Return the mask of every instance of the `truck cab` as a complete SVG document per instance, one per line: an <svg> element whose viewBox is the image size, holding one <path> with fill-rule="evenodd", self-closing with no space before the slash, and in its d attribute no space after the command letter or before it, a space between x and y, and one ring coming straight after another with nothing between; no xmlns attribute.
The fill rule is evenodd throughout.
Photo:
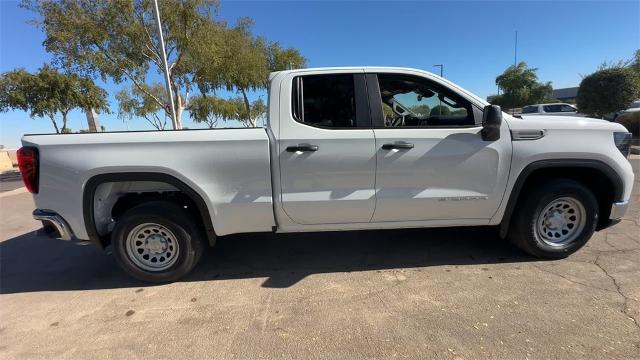
<svg viewBox="0 0 640 360"><path fill-rule="evenodd" d="M442 79L406 70L381 68L367 69L314 70L280 73L273 76L270 94L269 126L274 135L275 145L273 172L279 172L276 187L280 189L280 203L279 226L288 230L302 230L309 227L342 229L368 227L371 223L383 226L448 225L463 224L486 225L497 210L506 188L512 147L508 126L501 127L499 136L494 141L484 141L482 133L483 110L486 104Z"/></svg>

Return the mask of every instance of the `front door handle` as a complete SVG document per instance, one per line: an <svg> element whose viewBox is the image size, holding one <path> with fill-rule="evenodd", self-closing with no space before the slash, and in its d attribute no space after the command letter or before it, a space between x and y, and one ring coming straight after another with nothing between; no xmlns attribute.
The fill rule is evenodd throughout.
<svg viewBox="0 0 640 360"><path fill-rule="evenodd" d="M414 148L414 144L413 143L403 142L398 142L394 143L390 143L382 145L382 149L385 150L389 150L396 149L400 150L401 149L410 149Z"/></svg>
<svg viewBox="0 0 640 360"><path fill-rule="evenodd" d="M318 150L320 146L315 145L305 144L299 144L296 146L288 146L286 149L287 152L299 152L297 151L306 152L314 152Z"/></svg>

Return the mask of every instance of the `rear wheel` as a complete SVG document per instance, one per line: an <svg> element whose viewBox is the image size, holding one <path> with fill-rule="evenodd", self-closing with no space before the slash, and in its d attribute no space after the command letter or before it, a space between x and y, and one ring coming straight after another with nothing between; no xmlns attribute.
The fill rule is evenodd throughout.
<svg viewBox="0 0 640 360"><path fill-rule="evenodd" d="M190 272L197 263L202 253L203 248L201 231L181 207L171 203L158 201L146 203L133 208L124 213L118 220L112 234L112 242L115 259L122 268L132 276L143 281L156 282L165 282L174 281Z"/></svg>
<svg viewBox="0 0 640 360"><path fill-rule="evenodd" d="M543 258L563 258L573 253L585 245L594 233L598 220L599 213L597 200L589 189L576 181L565 179L561 179L543 183L531 192L524 194L525 198L520 201L509 231L509 238L517 246L531 255Z"/></svg>

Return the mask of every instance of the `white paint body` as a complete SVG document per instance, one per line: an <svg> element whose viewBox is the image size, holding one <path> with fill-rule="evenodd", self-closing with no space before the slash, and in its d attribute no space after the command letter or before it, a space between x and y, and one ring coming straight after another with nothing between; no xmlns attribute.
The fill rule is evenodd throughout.
<svg viewBox="0 0 640 360"><path fill-rule="evenodd" d="M547 159L594 159L609 165L624 182L623 200L629 199L633 182L633 173L627 160L614 145L613 132L627 131L621 125L595 119L539 116L524 120L504 114L500 139L492 142L483 141L480 136L481 126L461 128L379 129L322 129L295 122L291 114L291 79L299 75L346 73L396 73L423 77L447 87L482 109L487 102L438 76L418 70L398 68L328 68L285 71L272 74L270 78L268 128L45 135L25 135L22 145L38 147L40 155L40 189L34 200L38 208L57 212L66 220L78 239L88 239L82 204L84 187L89 179L98 174L137 172L153 172L171 175L188 185L204 199L217 235L278 230L283 232L446 226L499 225L518 175L531 162ZM545 137L534 141L511 141L511 131L544 129ZM410 141L416 145L411 151L381 150L381 144L394 141ZM286 152L286 147L303 143L319 145L317 152Z"/></svg>

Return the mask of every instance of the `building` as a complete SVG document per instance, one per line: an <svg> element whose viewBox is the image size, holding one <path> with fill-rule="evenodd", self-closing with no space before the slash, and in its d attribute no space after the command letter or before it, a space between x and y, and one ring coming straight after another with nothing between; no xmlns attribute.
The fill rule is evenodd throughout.
<svg viewBox="0 0 640 360"><path fill-rule="evenodd" d="M563 102L571 103L575 104L578 91L578 87L572 87L568 88L554 89L552 92L551 98L559 100Z"/></svg>

